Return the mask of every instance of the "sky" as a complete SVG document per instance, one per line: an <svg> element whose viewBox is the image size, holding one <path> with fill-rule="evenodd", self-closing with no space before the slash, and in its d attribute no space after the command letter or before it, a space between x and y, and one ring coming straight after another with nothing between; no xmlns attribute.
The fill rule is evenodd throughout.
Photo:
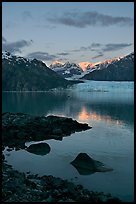
<svg viewBox="0 0 136 204"><path fill-rule="evenodd" d="M79 62L89 62L94 63L126 55L134 51L134 2L2 2L2 50L11 52L13 54L29 58L36 58L43 61L48 65L49 65L54 61L81 63Z"/></svg>

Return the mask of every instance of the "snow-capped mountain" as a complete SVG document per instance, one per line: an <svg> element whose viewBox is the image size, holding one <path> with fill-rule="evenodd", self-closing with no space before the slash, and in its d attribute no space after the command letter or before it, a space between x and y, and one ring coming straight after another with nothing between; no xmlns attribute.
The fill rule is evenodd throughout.
<svg viewBox="0 0 136 204"><path fill-rule="evenodd" d="M65 79L73 80L84 79L92 80L121 81L134 81L134 53L132 53L123 57L116 58L93 64L91 63L86 67L84 71L78 64L69 62L65 63L57 62L51 64L48 68L45 63L39 60L35 59L27 59L23 57L11 55L9 52L2 52L2 86L3 90L19 90L19 91L23 90L27 91L28 90L47 90L52 88L61 87L65 87L71 83Z"/></svg>
<svg viewBox="0 0 136 204"><path fill-rule="evenodd" d="M79 65L75 63L66 62L65 64L59 63L49 65L51 66L49 67L60 75L64 77L65 78L70 79L74 79L79 77L76 76L80 76L81 78L81 73L82 75L83 71Z"/></svg>
<svg viewBox="0 0 136 204"><path fill-rule="evenodd" d="M123 57L115 58L116 59L107 60L103 62L95 64L94 68L89 71L81 77L82 79L95 80L101 80L112 81L110 80L117 81L133 81L134 79L134 53L132 53Z"/></svg>
<svg viewBox="0 0 136 204"><path fill-rule="evenodd" d="M88 71L86 70L90 69L94 67L94 63L89 62L85 61L83 61L79 63L79 65L82 69L84 71Z"/></svg>
<svg viewBox="0 0 136 204"><path fill-rule="evenodd" d="M50 68L54 70L54 69L61 68L62 68L65 63L63 63L59 61L54 61L50 66Z"/></svg>
<svg viewBox="0 0 136 204"><path fill-rule="evenodd" d="M21 56L12 55L10 52L4 51L2 53L2 61L5 61L5 59L7 63L13 65L16 63L18 64L23 63L27 64L26 65L26 66L30 63L31 63L32 60L24 58L25 57L19 57Z"/></svg>
<svg viewBox="0 0 136 204"><path fill-rule="evenodd" d="M66 87L72 83L66 80L55 72L46 66L42 61L35 59L30 60L23 57L16 56L12 55L8 52L3 52L2 55L2 90L5 91L43 91L59 87Z"/></svg>
<svg viewBox="0 0 136 204"><path fill-rule="evenodd" d="M78 65L74 63L70 63L68 62L64 64L58 62L54 64L51 64L50 67L52 69L62 76L67 79L83 79L102 80L115 80L120 81L124 80L125 81L129 81L134 80L134 53L131 53L131 54L121 57L111 59L100 62L95 63L83 62L79 63L79 65ZM80 66L83 65L83 66L84 67ZM86 66L84 66L84 65L88 65Z"/></svg>

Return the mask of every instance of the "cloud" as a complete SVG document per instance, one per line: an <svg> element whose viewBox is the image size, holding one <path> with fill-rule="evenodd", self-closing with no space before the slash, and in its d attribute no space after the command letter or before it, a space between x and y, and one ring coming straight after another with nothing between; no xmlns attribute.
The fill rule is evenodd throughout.
<svg viewBox="0 0 136 204"><path fill-rule="evenodd" d="M118 51L119 50L130 46L134 44L130 43L114 43L112 44L107 44L103 45L103 48L101 48L98 50L97 51L98 54L95 56L91 58L94 59L104 56L104 53L107 52L114 51Z"/></svg>
<svg viewBox="0 0 136 204"><path fill-rule="evenodd" d="M39 23L35 25L35 27L40 28L47 29L51 30L56 28L57 27L53 25L41 24L39 24Z"/></svg>
<svg viewBox="0 0 136 204"><path fill-rule="evenodd" d="M31 39L30 41L22 40L14 42L8 42L3 36L2 41L2 50L4 51L8 51L12 53L16 53L16 52L20 53L23 51L21 49L25 47L27 47L31 45L33 41Z"/></svg>
<svg viewBox="0 0 136 204"><path fill-rule="evenodd" d="M132 43L116 43L112 44L106 44L104 48L102 49L104 52L109 51L115 51L128 47L132 45Z"/></svg>
<svg viewBox="0 0 136 204"><path fill-rule="evenodd" d="M92 59L96 59L100 57L104 56L104 53L99 53L99 54L93 57L92 58Z"/></svg>
<svg viewBox="0 0 136 204"><path fill-rule="evenodd" d="M69 61L69 58L62 57L64 58L59 58L56 60L61 61Z"/></svg>
<svg viewBox="0 0 136 204"><path fill-rule="evenodd" d="M91 50L92 46L91 48L91 45L86 47L84 46L80 47L79 51L82 51Z"/></svg>
<svg viewBox="0 0 136 204"><path fill-rule="evenodd" d="M71 51L73 52L77 52L91 50L89 51L93 51L93 50L91 46L92 45L88 46L85 46L87 47L83 46L78 49L75 49Z"/></svg>
<svg viewBox="0 0 136 204"><path fill-rule="evenodd" d="M32 14L28 11L24 11L22 14L22 18L25 22L26 21L30 19L33 19Z"/></svg>
<svg viewBox="0 0 136 204"><path fill-rule="evenodd" d="M41 51L37 52L34 52L27 55L26 57L31 58L35 58L39 60L47 60L45 61L55 60L57 56L53 55L48 54L50 53L44 52L39 52Z"/></svg>
<svg viewBox="0 0 136 204"><path fill-rule="evenodd" d="M98 49L99 48L103 45L99 43L92 43L91 45L87 46L82 46L78 49L71 50L73 51L71 52L75 52L86 51L97 51Z"/></svg>
<svg viewBox="0 0 136 204"><path fill-rule="evenodd" d="M65 56L70 54L67 52L63 52L61 53L57 53L57 55L60 55Z"/></svg>
<svg viewBox="0 0 136 204"><path fill-rule="evenodd" d="M100 47L102 45L99 43L93 43L92 42L91 47Z"/></svg>
<svg viewBox="0 0 136 204"><path fill-rule="evenodd" d="M91 51L95 52L99 54L98 56L102 55L102 53L109 51L116 51L130 46L134 44L130 43L113 43L105 44L95 43L90 44L92 45L86 46L82 46L78 49L72 50L72 52L76 52L87 51Z"/></svg>
<svg viewBox="0 0 136 204"><path fill-rule="evenodd" d="M56 16L56 15L46 19L52 23L62 24L64 25L76 27L80 28L84 28L88 26L110 26L115 25L128 26L132 26L134 21L133 20L132 18L128 17L118 17L120 16L114 17L110 15L108 15L102 14L94 11L91 11L87 12L81 12L83 13L77 12L66 12L64 13L60 16Z"/></svg>

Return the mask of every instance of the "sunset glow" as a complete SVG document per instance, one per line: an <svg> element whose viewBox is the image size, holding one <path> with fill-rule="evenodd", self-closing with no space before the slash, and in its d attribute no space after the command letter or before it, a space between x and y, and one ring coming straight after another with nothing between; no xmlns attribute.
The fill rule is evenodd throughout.
<svg viewBox="0 0 136 204"><path fill-rule="evenodd" d="M51 63L52 65L59 64L63 65L66 64L60 61L56 60L57 61L54 61Z"/></svg>
<svg viewBox="0 0 136 204"><path fill-rule="evenodd" d="M132 2L128 3L116 2L109 3L103 2L100 6L100 2L90 2L86 3L72 2L57 2L52 4L51 2L19 2L21 3L12 2L4 3L3 1L2 8L2 51L8 51L13 54L28 58L35 58L42 61L49 66L53 63L65 64L62 62L67 62L78 63L84 72L89 64L90 68L96 63L119 56L123 56L134 51L134 33L133 29L134 25L134 6ZM25 32L27 29L27 35Z"/></svg>
<svg viewBox="0 0 136 204"><path fill-rule="evenodd" d="M2 179L2 202L55 202L101 202L134 203L134 95L134 60L135 56L134 49L134 1L122 2L69 2L65 1L53 2L12 2L2 2L2 74Z"/></svg>
<svg viewBox="0 0 136 204"><path fill-rule="evenodd" d="M104 121L108 123L114 123L118 125L122 124L122 123L121 121L112 119L110 116L106 115L100 115L93 111L94 112L87 112L86 108L84 106L81 112L80 112L78 116L78 120L83 121L93 120L98 121Z"/></svg>
<svg viewBox="0 0 136 204"><path fill-rule="evenodd" d="M89 64L90 68L94 66L94 64L90 62L80 62L79 65L82 69L84 71L88 70L87 69L87 67Z"/></svg>
<svg viewBox="0 0 136 204"><path fill-rule="evenodd" d="M93 64L94 66L98 64L110 63L116 60L118 60L118 61L122 58L124 57L117 57L119 58L114 58L102 61L97 62Z"/></svg>

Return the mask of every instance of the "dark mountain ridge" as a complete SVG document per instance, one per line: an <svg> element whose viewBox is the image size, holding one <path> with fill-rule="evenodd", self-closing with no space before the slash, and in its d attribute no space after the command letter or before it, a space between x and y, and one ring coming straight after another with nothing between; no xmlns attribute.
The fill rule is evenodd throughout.
<svg viewBox="0 0 136 204"><path fill-rule="evenodd" d="M111 61L111 63L104 64L102 63L97 65L97 69L87 74L80 79L84 79L90 80L107 81L134 81L134 53L132 53L124 57L116 59L116 60Z"/></svg>
<svg viewBox="0 0 136 204"><path fill-rule="evenodd" d="M36 59L30 60L23 57L14 56L12 55L8 52L3 52L2 55L2 91L44 91L52 89L62 87L60 88L65 88L73 83L67 80L66 80L55 72L46 66L43 62Z"/></svg>

